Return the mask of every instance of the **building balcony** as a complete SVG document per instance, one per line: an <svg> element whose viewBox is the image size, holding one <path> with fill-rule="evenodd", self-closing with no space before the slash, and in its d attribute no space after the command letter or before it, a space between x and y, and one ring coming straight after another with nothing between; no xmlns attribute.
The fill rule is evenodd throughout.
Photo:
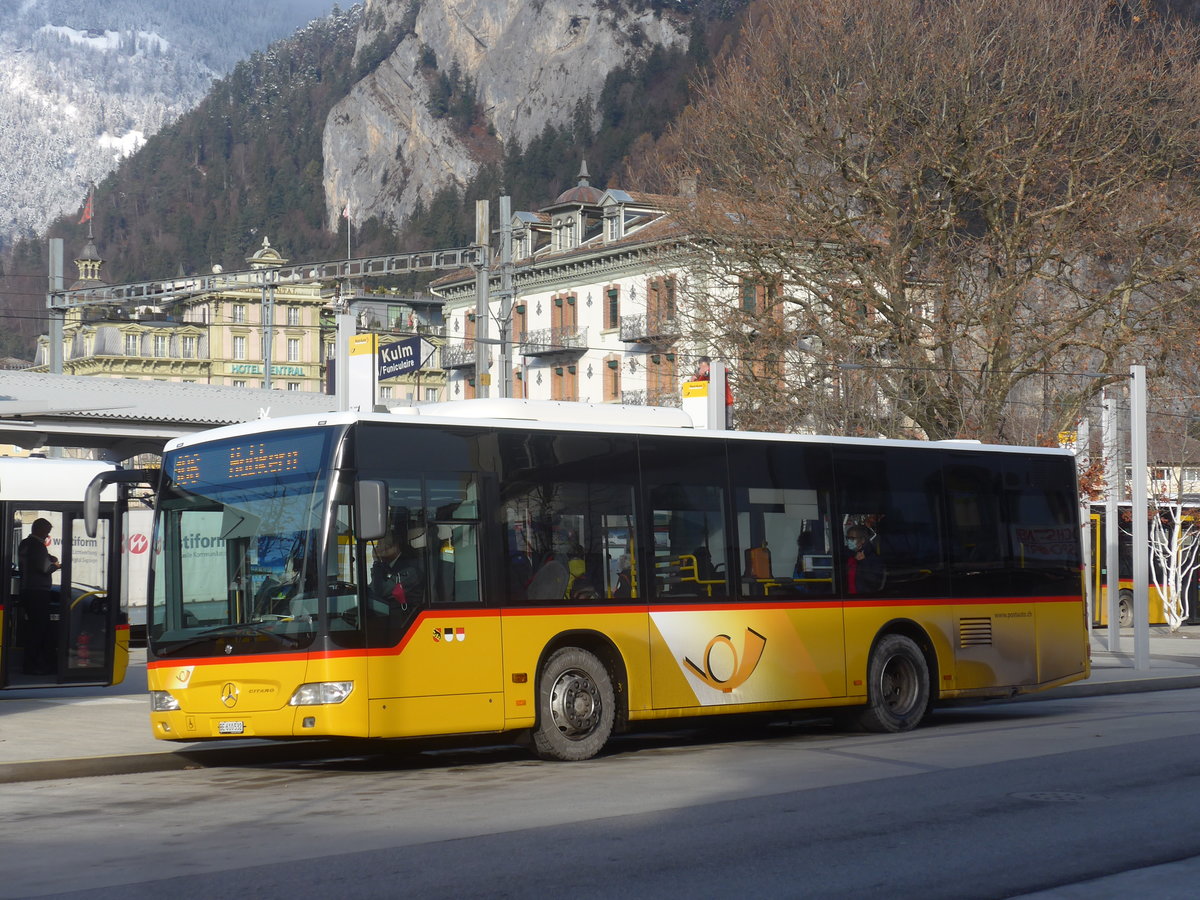
<svg viewBox="0 0 1200 900"><path fill-rule="evenodd" d="M621 403L625 405L638 405L666 407L673 407L677 408L681 406L681 397L678 391L662 390L622 390L621 395Z"/></svg>
<svg viewBox="0 0 1200 900"><path fill-rule="evenodd" d="M474 340L453 345L446 345L441 348L441 368L447 369L474 368L476 360Z"/></svg>
<svg viewBox="0 0 1200 900"><path fill-rule="evenodd" d="M620 339L625 342L640 343L654 343L677 338L680 334L680 328L674 314L654 314L622 316L620 322Z"/></svg>
<svg viewBox="0 0 1200 900"><path fill-rule="evenodd" d="M679 408L681 405L681 395L677 390L673 391L669 390L659 390L657 391L648 391L647 396L646 405L650 406Z"/></svg>
<svg viewBox="0 0 1200 900"><path fill-rule="evenodd" d="M527 356L546 356L569 353L579 353L587 348L587 329L576 326L560 326L527 332L520 342L520 354Z"/></svg>

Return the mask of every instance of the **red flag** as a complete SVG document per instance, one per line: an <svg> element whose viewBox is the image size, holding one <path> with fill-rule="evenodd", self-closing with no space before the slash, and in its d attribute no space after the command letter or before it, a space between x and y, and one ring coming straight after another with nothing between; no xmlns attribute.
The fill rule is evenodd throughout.
<svg viewBox="0 0 1200 900"><path fill-rule="evenodd" d="M93 218L93 196L91 191L89 191L85 204L82 216L79 221L79 225L85 223Z"/></svg>
<svg viewBox="0 0 1200 900"><path fill-rule="evenodd" d="M349 204L347 203L342 212L342 217L349 220L350 214Z"/></svg>

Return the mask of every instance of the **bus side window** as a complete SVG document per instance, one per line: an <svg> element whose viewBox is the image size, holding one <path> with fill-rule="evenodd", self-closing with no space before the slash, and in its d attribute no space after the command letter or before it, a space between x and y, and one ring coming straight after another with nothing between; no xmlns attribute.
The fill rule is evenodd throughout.
<svg viewBox="0 0 1200 900"><path fill-rule="evenodd" d="M582 603L637 597L639 575L634 547L634 486L637 468L635 443L624 436L587 436L549 433L534 435L502 435L500 444L502 464L501 493L497 524L504 539L501 562L507 602Z"/></svg>
<svg viewBox="0 0 1200 900"><path fill-rule="evenodd" d="M813 599L834 594L830 457L827 448L808 445L780 445L766 446L731 442L728 448L741 566L737 573L740 597L779 597L795 595Z"/></svg>
<svg viewBox="0 0 1200 900"><path fill-rule="evenodd" d="M946 596L949 588L943 539L943 455L901 448L883 449L837 448L834 453L837 488L837 514L841 532L835 557L846 596L871 595L930 597ZM949 532L951 542L968 538L951 525Z"/></svg>
<svg viewBox="0 0 1200 900"><path fill-rule="evenodd" d="M716 598L729 596L731 579L738 574L740 567L734 562L729 531L728 467L724 440L685 439L667 437L643 437L641 441L641 462L649 509L650 536L655 590L659 598L688 597Z"/></svg>

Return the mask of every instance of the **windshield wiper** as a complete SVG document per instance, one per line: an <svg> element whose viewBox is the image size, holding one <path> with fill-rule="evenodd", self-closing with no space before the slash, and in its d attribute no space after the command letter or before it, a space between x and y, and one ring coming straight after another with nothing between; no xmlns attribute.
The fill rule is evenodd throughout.
<svg viewBox="0 0 1200 900"><path fill-rule="evenodd" d="M299 641L287 635L277 633L272 630L273 625L264 623L239 623L220 626L204 630L198 634L205 636L238 636L243 634L247 631L267 636L284 646L291 647L299 646Z"/></svg>
<svg viewBox="0 0 1200 900"><path fill-rule="evenodd" d="M228 625L207 629L196 636L176 644L172 643L166 647L158 646L160 642L156 641L155 651L156 655L163 656L175 655L188 648L203 644L211 643L213 639L223 636L236 636L244 634L247 630L253 633L266 635L273 639L281 645L289 648L299 646L300 642L293 638L267 630L265 626L252 623Z"/></svg>

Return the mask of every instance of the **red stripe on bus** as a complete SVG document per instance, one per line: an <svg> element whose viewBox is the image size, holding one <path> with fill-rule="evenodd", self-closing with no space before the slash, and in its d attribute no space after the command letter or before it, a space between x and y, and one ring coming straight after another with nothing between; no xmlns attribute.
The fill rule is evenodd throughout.
<svg viewBox="0 0 1200 900"><path fill-rule="evenodd" d="M549 616L647 614L654 612L728 612L754 610L792 610L849 606L883 607L1017 605L1030 604L1082 603L1080 596L1055 596L994 598L933 598L856 600L789 601L738 603L637 606L546 607L496 610L490 609L422 611L397 646L373 648L354 648L320 651L295 651L284 653L215 658L209 657L174 660L150 660L147 665L150 669L240 663L379 657L399 655L418 633L418 628L430 620L452 618L493 618L511 616Z"/></svg>

